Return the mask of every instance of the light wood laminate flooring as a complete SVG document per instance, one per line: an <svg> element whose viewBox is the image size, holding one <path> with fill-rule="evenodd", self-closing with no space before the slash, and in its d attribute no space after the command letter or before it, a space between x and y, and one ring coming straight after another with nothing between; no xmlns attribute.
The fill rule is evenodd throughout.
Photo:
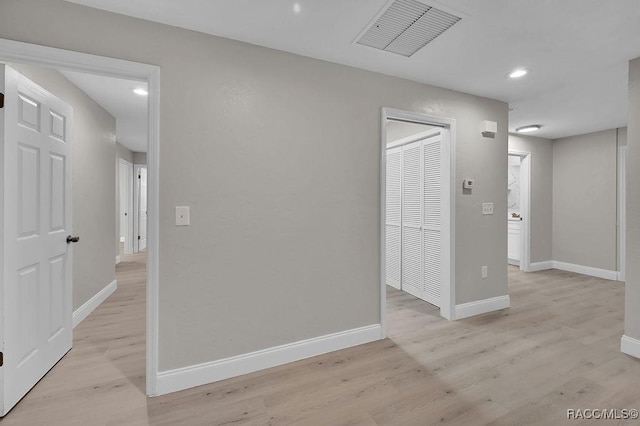
<svg viewBox="0 0 640 426"><path fill-rule="evenodd" d="M437 309L405 293L388 288L388 339L156 398L144 397L145 351L144 256L125 256L117 269L118 290L74 330L74 348L2 421L2 426L23 425L472 425L540 425L583 424L565 419L568 408L640 408L640 361L620 353L620 338L623 333L623 284L556 270L525 274L512 267L508 267L511 309L453 322L440 318ZM632 421L606 421L607 425L639 423Z"/></svg>

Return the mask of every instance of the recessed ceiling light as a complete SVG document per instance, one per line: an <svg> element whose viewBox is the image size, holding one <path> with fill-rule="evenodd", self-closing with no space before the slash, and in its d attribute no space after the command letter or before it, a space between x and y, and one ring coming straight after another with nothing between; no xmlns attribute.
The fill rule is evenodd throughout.
<svg viewBox="0 0 640 426"><path fill-rule="evenodd" d="M528 126L523 126L515 129L516 132L519 133L527 133L534 132L538 130L543 126L540 125L526 125Z"/></svg>
<svg viewBox="0 0 640 426"><path fill-rule="evenodd" d="M142 88L136 88L132 90L136 95L143 96L144 96L148 95L148 91Z"/></svg>
<svg viewBox="0 0 640 426"><path fill-rule="evenodd" d="M523 68L520 68L516 69L507 75L511 78L520 78L528 74L528 70Z"/></svg>
<svg viewBox="0 0 640 426"><path fill-rule="evenodd" d="M300 3L297 3L297 2L293 4L293 10L295 14L299 14L301 11L301 7Z"/></svg>

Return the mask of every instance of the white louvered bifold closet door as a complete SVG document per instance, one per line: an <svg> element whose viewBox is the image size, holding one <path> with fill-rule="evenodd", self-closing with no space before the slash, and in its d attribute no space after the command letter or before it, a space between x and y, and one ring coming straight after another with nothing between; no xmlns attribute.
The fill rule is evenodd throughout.
<svg viewBox="0 0 640 426"><path fill-rule="evenodd" d="M424 140L422 152L423 186L423 224L422 228L423 260L423 288L422 298L426 301L437 306L441 307L443 268L442 257L443 248L442 239L442 202L443 180L442 171L443 139L441 133Z"/></svg>
<svg viewBox="0 0 640 426"><path fill-rule="evenodd" d="M422 149L422 142L414 142L404 146L402 153L403 160L402 175L402 280L401 284L402 290L423 299L423 289L422 266L423 261L422 248Z"/></svg>
<svg viewBox="0 0 640 426"><path fill-rule="evenodd" d="M386 268L386 284L399 289L401 288L401 219L402 181L402 148L399 147L387 150L386 169Z"/></svg>

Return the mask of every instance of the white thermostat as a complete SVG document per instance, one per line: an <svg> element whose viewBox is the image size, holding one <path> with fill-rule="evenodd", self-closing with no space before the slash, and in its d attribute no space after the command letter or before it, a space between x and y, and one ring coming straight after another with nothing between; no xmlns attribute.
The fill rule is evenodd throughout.
<svg viewBox="0 0 640 426"><path fill-rule="evenodd" d="M474 179L473 179L468 178L463 181L463 188L466 189L470 190L473 189L474 185Z"/></svg>

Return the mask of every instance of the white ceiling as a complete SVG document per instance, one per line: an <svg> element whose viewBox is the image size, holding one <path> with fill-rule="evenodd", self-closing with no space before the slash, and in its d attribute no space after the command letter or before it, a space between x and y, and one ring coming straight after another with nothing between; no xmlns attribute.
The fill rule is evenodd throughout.
<svg viewBox="0 0 640 426"><path fill-rule="evenodd" d="M111 114L116 120L116 130L118 142L131 150L137 152L147 152L147 97L134 94L132 89L139 88L147 89L148 83L62 70L60 72L79 88Z"/></svg>
<svg viewBox="0 0 640 426"><path fill-rule="evenodd" d="M463 18L457 24L410 58L400 56L355 44L354 40L379 12L388 4L388 0L181 0L68 0L73 2L154 21L357 67L508 102L513 110L509 119L509 130L528 124L540 124L544 127L535 136L556 138L626 125L628 60L640 56L640 6L636 0L420 0ZM528 67L532 72L521 80L509 80L505 75L516 67ZM299 3L301 13L294 13L294 3Z"/></svg>

